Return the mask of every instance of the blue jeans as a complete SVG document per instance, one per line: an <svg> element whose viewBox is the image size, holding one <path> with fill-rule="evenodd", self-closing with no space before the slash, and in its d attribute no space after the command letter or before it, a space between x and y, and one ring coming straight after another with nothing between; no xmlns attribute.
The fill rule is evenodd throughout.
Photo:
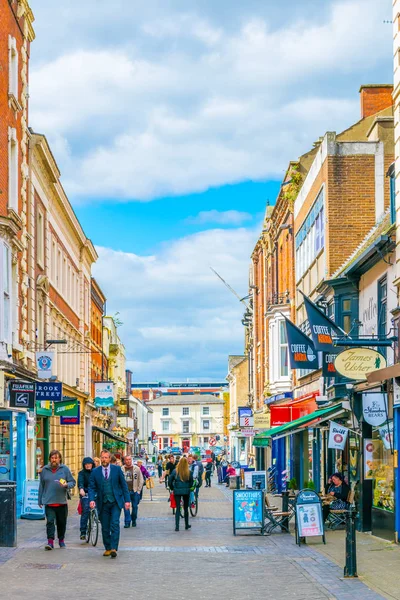
<svg viewBox="0 0 400 600"><path fill-rule="evenodd" d="M81 535L85 535L86 533L88 520L90 512L89 500L87 496L85 497L81 497L80 499L82 510L80 521L80 531Z"/></svg>
<svg viewBox="0 0 400 600"><path fill-rule="evenodd" d="M136 523L137 518L138 514L138 508L140 501L141 497L139 492L130 491L130 498L131 502L132 512L130 513L129 509L124 509L124 515L125 525L129 525L131 522Z"/></svg>
<svg viewBox="0 0 400 600"><path fill-rule="evenodd" d="M102 510L99 516L102 528L103 543L106 550L118 550L119 539L120 535L120 526L119 522L121 510L116 502L111 503L107 502L102 505Z"/></svg>

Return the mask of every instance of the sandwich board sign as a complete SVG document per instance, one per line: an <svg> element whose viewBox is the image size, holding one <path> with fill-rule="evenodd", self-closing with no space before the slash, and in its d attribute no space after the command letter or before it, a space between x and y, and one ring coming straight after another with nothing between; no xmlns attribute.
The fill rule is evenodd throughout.
<svg viewBox="0 0 400 600"><path fill-rule="evenodd" d="M262 536L264 532L264 519L265 495L263 490L233 490L233 532L235 536L238 530L258 530Z"/></svg>
<svg viewBox="0 0 400 600"><path fill-rule="evenodd" d="M324 523L322 513L322 506L321 501L318 495L315 491L306 489L299 492L296 503L296 520L295 524L296 538L296 543L300 546L302 539L309 537L322 536L324 544L326 543L325 538Z"/></svg>

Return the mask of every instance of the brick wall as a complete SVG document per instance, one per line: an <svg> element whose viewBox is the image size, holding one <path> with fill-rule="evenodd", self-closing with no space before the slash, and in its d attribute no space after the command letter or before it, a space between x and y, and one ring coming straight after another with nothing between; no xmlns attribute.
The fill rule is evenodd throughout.
<svg viewBox="0 0 400 600"><path fill-rule="evenodd" d="M391 85L373 86L362 86L360 89L361 117L365 118L375 114L380 111L393 105L393 100L392 98L393 86Z"/></svg>

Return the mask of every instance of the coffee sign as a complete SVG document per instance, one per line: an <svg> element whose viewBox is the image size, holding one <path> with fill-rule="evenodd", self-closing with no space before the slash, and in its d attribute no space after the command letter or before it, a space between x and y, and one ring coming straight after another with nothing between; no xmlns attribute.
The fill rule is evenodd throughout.
<svg viewBox="0 0 400 600"><path fill-rule="evenodd" d="M386 360L384 356L377 351L367 348L351 348L340 353L336 358L334 364L336 369L339 374L347 378L355 380L366 380L366 375L371 372L386 367Z"/></svg>

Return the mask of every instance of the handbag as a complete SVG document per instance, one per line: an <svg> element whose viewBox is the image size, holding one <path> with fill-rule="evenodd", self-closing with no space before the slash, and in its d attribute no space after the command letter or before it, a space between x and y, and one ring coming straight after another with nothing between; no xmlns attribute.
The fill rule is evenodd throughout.
<svg viewBox="0 0 400 600"><path fill-rule="evenodd" d="M80 499L77 507L77 511L79 515L82 515L82 504Z"/></svg>
<svg viewBox="0 0 400 600"><path fill-rule="evenodd" d="M176 509L176 501L175 496L173 492L171 492L170 495L170 508L172 509Z"/></svg>

